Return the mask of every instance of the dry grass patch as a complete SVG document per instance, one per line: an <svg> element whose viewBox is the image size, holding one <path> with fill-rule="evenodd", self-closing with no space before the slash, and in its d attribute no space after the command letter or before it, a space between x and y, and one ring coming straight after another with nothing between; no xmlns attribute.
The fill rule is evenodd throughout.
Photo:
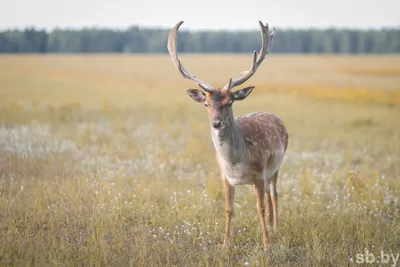
<svg viewBox="0 0 400 267"><path fill-rule="evenodd" d="M183 89L192 85L182 80L166 56L67 56L30 56L2 57L0 61L0 111L2 123L0 129L0 265L11 266L29 265L182 266L356 266L356 255L367 249L375 255L400 252L400 169L400 150L399 97L394 88L396 77L387 75L367 81L357 76L349 77L350 84L359 84L354 88L344 81L339 71L341 67L357 68L367 62L387 69L387 64L398 64L398 58L376 57L269 57L254 79L257 88L250 97L234 106L235 116L254 111L269 111L277 114L285 121L290 134L288 150L282 167L278 184L280 199L280 229L272 234L272 251L263 251L260 226L253 186L237 186L232 247L228 252L221 249L224 229L224 202L205 109L188 98ZM221 55L209 56L185 56L185 65L200 77L223 84L231 74L249 66L249 57ZM213 63L211 68L205 61Z"/></svg>

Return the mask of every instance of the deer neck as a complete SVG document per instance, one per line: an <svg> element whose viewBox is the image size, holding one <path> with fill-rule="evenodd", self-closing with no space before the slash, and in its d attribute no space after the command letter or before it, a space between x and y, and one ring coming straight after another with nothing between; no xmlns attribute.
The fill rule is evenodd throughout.
<svg viewBox="0 0 400 267"><path fill-rule="evenodd" d="M244 160L248 153L243 153L247 145L245 140L245 136L241 128L235 123L233 113L226 122L225 127L220 130L216 130L211 127L211 135L214 146L220 158L227 162L240 162Z"/></svg>

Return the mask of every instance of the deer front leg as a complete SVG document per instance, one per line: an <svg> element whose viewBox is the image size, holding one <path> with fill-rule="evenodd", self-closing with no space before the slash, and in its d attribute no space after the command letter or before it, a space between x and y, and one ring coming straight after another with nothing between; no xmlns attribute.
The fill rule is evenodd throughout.
<svg viewBox="0 0 400 267"><path fill-rule="evenodd" d="M257 208L261 221L261 222L263 237L264 248L269 248L270 246L269 238L265 220L265 184L264 179L258 179L255 184L255 188L257 196Z"/></svg>
<svg viewBox="0 0 400 267"><path fill-rule="evenodd" d="M233 214L234 194L234 186L231 185L223 174L222 173L223 185L224 185L225 201L226 222L225 229L225 236L224 240L223 247L225 247L229 246L230 242L230 234L231 222Z"/></svg>

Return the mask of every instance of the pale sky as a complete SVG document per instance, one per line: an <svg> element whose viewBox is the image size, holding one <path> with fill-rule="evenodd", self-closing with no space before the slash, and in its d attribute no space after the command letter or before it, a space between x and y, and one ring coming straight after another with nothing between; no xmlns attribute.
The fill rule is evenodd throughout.
<svg viewBox="0 0 400 267"><path fill-rule="evenodd" d="M9 28L22 28L28 26L33 26L50 30L56 27L65 28L78 28L92 26L123 29L132 25L171 28L180 20L186 21L180 29L258 29L258 20L276 27L291 28L317 27L321 28L330 27L365 28L400 27L400 0L278 0L272 1L264 0L260 1L252 0L204 0L200 1L180 0L76 0L0 0L0 29Z"/></svg>

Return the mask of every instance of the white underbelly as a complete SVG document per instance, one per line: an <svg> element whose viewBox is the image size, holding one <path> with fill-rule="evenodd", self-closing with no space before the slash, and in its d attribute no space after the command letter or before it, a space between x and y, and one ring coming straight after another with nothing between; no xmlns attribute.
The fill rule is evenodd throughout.
<svg viewBox="0 0 400 267"><path fill-rule="evenodd" d="M240 177L236 176L237 177L233 176L234 177L225 176L230 184L233 185L253 184L254 184L254 178L249 176Z"/></svg>
<svg viewBox="0 0 400 267"><path fill-rule="evenodd" d="M284 149L275 152L273 163L271 161L270 164L265 166L262 172L257 171L250 169L246 163L238 164L234 166L231 165L222 160L220 161L222 164L222 171L224 175L228 181L231 185L237 185L254 184L256 181L256 179L264 179L267 183L271 177L278 171L283 159L284 155Z"/></svg>

